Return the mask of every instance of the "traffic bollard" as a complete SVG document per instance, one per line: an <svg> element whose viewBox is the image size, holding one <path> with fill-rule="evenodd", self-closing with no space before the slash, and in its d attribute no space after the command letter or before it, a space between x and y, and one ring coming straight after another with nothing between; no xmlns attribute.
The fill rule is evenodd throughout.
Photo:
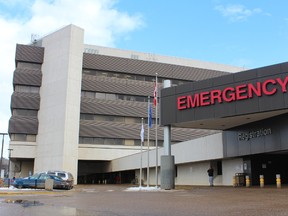
<svg viewBox="0 0 288 216"><path fill-rule="evenodd" d="M277 188L281 188L281 178L280 174L276 174L276 182Z"/></svg>
<svg viewBox="0 0 288 216"><path fill-rule="evenodd" d="M234 188L236 185L236 176L233 176L233 181L232 182Z"/></svg>
<svg viewBox="0 0 288 216"><path fill-rule="evenodd" d="M250 179L248 175L246 175L245 179L246 177L246 187L250 187Z"/></svg>
<svg viewBox="0 0 288 216"><path fill-rule="evenodd" d="M263 188L264 186L264 175L260 175L260 187Z"/></svg>

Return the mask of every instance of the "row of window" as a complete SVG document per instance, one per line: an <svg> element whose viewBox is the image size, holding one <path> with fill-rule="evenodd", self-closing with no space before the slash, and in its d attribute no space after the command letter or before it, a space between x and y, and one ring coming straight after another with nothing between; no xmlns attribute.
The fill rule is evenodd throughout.
<svg viewBox="0 0 288 216"><path fill-rule="evenodd" d="M80 115L80 119L83 120L102 121L122 122L125 123L142 123L142 118L138 117L131 117L119 116L105 115L89 114L85 114L81 113ZM37 116L38 111L36 110L18 109L13 109L12 114L14 116ZM147 118L144 118L144 123L148 125ZM155 119L152 119L152 124L155 124Z"/></svg>
<svg viewBox="0 0 288 216"><path fill-rule="evenodd" d="M141 144L141 140L135 139L137 140L129 139L109 138L89 137L79 137L79 144L92 144L111 145L117 145L136 146L140 146ZM36 142L36 135L26 134L10 134L10 137L11 141L17 141ZM155 140L150 140L149 142L149 146L155 146ZM162 140L158 140L158 146L163 146L163 142ZM146 139L144 142L144 146L148 146L148 142ZM171 143L173 144L179 142L177 141L173 142Z"/></svg>
<svg viewBox="0 0 288 216"><path fill-rule="evenodd" d="M148 97L146 96L142 96L128 95L122 94L104 93L99 92L85 91L81 91L81 96L84 97L95 99L115 100L135 101L142 102L148 102ZM151 102L151 99L150 100Z"/></svg>
<svg viewBox="0 0 288 216"><path fill-rule="evenodd" d="M80 114L80 119L83 120L101 121L111 121L116 122L131 123L142 123L142 118L138 117L132 117L116 116L106 115L88 114ZM148 124L148 119L146 118L145 117L143 122L146 124ZM152 124L155 124L155 119L152 119Z"/></svg>
<svg viewBox="0 0 288 216"><path fill-rule="evenodd" d="M16 85L15 87L15 91L18 92L33 93L39 93L40 89L40 87L31 86L21 85Z"/></svg>
<svg viewBox="0 0 288 216"><path fill-rule="evenodd" d="M12 115L17 116L37 116L38 111L36 110L19 109L18 109L13 109Z"/></svg>
<svg viewBox="0 0 288 216"><path fill-rule="evenodd" d="M17 68L26 69L41 69L41 64L32 63L22 62L18 62L17 64Z"/></svg>
<svg viewBox="0 0 288 216"><path fill-rule="evenodd" d="M36 140L36 135L26 134L10 134L10 140L13 141L22 141L31 142L35 142Z"/></svg>
<svg viewBox="0 0 288 216"><path fill-rule="evenodd" d="M151 82L155 82L155 76L147 76L141 75L129 74L113 72L104 71L92 70L84 69L83 72L85 74L91 75L99 77L113 77L123 79L127 79L143 81ZM185 83L191 82L191 81L175 79L170 79L172 83L172 85L181 85ZM163 79L164 80L168 78L164 78L158 77L158 83L162 83Z"/></svg>
<svg viewBox="0 0 288 216"><path fill-rule="evenodd" d="M141 140L126 139L112 138L108 138L90 137L79 137L79 144L92 144L111 145L117 145L136 146L141 146ZM149 143L150 146L155 146L155 140L150 140ZM163 142L162 140L158 140L158 146L163 146ZM143 146L147 146L149 142L145 141Z"/></svg>

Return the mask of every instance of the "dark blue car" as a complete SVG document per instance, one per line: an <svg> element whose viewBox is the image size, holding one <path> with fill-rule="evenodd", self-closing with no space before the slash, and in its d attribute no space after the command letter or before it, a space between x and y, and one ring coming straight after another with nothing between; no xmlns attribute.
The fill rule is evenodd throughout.
<svg viewBox="0 0 288 216"><path fill-rule="evenodd" d="M58 189L70 189L70 185L61 178L57 176L43 173L38 173L29 177L23 178L19 178L15 179L12 185L17 188L31 188L44 189L45 187L45 181L48 179L53 179L53 188Z"/></svg>

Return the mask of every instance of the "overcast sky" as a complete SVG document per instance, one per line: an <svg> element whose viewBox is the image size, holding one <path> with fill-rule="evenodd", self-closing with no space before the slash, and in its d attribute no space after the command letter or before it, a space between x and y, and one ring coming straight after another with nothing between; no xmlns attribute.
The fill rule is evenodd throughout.
<svg viewBox="0 0 288 216"><path fill-rule="evenodd" d="M85 29L85 43L158 54L163 55L174 56L250 68L255 68L287 61L288 57L287 49L288 41L288 0L244 0L240 1L226 0L168 0L53 0L0 0L0 72L1 76L0 85L1 96L0 117L0 132L7 132L10 115L10 100L12 92L12 79L15 66L15 51L16 43L26 44L30 43L31 35L43 36L70 24L74 24ZM8 148L8 137L6 137L4 150Z"/></svg>

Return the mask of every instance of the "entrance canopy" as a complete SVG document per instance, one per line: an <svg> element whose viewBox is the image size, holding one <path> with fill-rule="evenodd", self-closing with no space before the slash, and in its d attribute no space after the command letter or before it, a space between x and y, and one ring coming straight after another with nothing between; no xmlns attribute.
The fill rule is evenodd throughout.
<svg viewBox="0 0 288 216"><path fill-rule="evenodd" d="M254 69L196 82L174 87L167 88L161 90L161 107L160 116L162 125L171 125L175 127L183 127L209 129L223 130L239 126L245 124L265 119L280 115L288 112L288 95L287 91L288 85L288 63L278 64L261 68Z"/></svg>

